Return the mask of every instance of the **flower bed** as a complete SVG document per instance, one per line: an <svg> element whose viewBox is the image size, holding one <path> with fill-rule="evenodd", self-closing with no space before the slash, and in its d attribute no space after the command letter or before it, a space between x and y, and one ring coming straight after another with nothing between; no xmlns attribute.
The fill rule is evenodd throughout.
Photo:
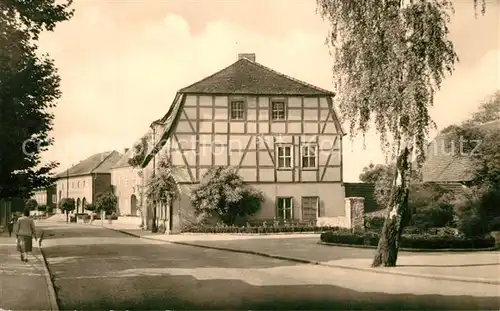
<svg viewBox="0 0 500 311"><path fill-rule="evenodd" d="M446 234L438 234L425 233L421 234L402 234L400 245L401 248L416 249L479 249L490 248L495 246L495 239L491 236L467 238L458 235ZM321 241L328 243L352 245L363 245L376 247L379 239L379 234L374 232L352 233L345 230L331 230L321 233Z"/></svg>
<svg viewBox="0 0 500 311"><path fill-rule="evenodd" d="M333 227L301 226L282 226L278 227L272 226L250 226L238 227L234 226L218 227L219 226L211 227L195 227L183 230L183 232L188 233L211 233L240 234L244 233L249 234L262 234L285 233L318 233L323 232L329 230L338 230L341 228Z"/></svg>

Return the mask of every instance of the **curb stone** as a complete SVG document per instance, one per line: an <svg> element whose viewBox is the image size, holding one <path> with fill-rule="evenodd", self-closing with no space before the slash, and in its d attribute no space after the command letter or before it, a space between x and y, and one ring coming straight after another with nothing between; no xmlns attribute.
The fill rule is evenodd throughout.
<svg viewBox="0 0 500 311"><path fill-rule="evenodd" d="M425 252L429 253L444 252L468 252L472 253L477 252L496 251L500 249L498 246L492 246L494 247L485 248L463 249L428 249L406 248L399 248L400 251L411 252ZM376 246L368 245L358 245L350 244L334 243L319 241L318 244L322 245L331 246L348 247L353 248L376 249Z"/></svg>
<svg viewBox="0 0 500 311"><path fill-rule="evenodd" d="M140 236L119 229L107 228L120 233L138 238L157 241L174 244L196 247L208 249L212 249L237 253L242 253L282 260L307 264L324 266L325 267L345 269L359 271L381 274L386 274L420 278L427 279L451 281L467 283L479 283L491 285L500 285L500 280L493 280L469 278L465 278L446 276L440 276L425 274L419 274L406 272L381 270L381 268L366 268L350 266L330 264L310 260L271 254L261 252L246 250L241 250L229 248L197 244L193 243L173 241L166 241L150 237Z"/></svg>
<svg viewBox="0 0 500 311"><path fill-rule="evenodd" d="M39 249L42 256L44 269L45 281L46 282L49 299L52 311L57 311L61 310L59 308L57 296L55 292L55 288L50 271L48 267L48 263L46 257L46 256L42 248L40 247Z"/></svg>

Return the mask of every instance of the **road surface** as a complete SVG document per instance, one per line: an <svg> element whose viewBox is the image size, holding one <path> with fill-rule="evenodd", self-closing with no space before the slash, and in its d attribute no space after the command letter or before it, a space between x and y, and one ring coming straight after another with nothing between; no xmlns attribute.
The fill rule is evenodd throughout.
<svg viewBox="0 0 500 311"><path fill-rule="evenodd" d="M391 310L476 310L499 309L500 305L492 286L421 279L408 277L385 275L301 264L253 255L192 247L136 238L107 229L71 224L46 224L43 248L55 284L60 310L160 310L179 309L202 310L330 310L338 309ZM344 248L338 255L339 259L354 256ZM354 252L358 258L364 256L371 257L373 252ZM453 295L459 287L471 295Z"/></svg>

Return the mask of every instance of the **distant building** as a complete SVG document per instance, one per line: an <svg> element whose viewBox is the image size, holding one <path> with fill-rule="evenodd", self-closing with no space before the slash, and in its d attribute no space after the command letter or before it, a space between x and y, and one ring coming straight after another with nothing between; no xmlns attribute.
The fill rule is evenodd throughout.
<svg viewBox="0 0 500 311"><path fill-rule="evenodd" d="M49 207L55 208L57 205L56 184L54 184L50 186L45 188L36 189L31 197L33 199L37 202L38 206L45 205Z"/></svg>
<svg viewBox="0 0 500 311"><path fill-rule="evenodd" d="M118 161L122 156L119 152L114 151L95 154L68 169L60 174L56 175L57 201L59 201L63 198L74 198L76 205L75 213L81 213L85 212L85 206L90 203L94 202L99 194L109 191L113 191L111 183L111 169Z"/></svg>
<svg viewBox="0 0 500 311"><path fill-rule="evenodd" d="M119 215L126 215L139 216L140 214L138 209L140 197L139 192L139 188L142 184L142 179L139 175L140 170L132 167L129 163L129 160L132 156L132 150L126 149L122 158L111 168L111 182L115 190L115 194L118 202L117 211Z"/></svg>

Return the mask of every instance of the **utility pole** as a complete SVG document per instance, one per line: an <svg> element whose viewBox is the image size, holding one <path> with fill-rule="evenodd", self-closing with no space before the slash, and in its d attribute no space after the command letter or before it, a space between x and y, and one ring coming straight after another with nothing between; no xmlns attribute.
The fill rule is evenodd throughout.
<svg viewBox="0 0 500 311"><path fill-rule="evenodd" d="M67 174L66 173L67 181L67 188L66 186L67 190L66 188L67 192L66 190L67 193L66 198L69 198L69 167L66 172Z"/></svg>

